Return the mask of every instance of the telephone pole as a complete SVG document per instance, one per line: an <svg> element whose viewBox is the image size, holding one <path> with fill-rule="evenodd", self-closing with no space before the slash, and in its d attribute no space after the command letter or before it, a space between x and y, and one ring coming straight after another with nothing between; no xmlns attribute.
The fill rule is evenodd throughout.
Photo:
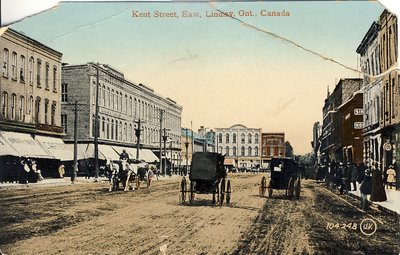
<svg viewBox="0 0 400 255"><path fill-rule="evenodd" d="M186 127L186 140L185 145L186 153L185 157L186 161L186 165L185 174L184 174L185 176L188 170L188 149L189 145L188 138L188 130Z"/></svg>
<svg viewBox="0 0 400 255"><path fill-rule="evenodd" d="M163 162L164 176L166 173L166 158L167 160L166 155L166 143L168 136L166 134L166 129L164 126L163 133L163 138L164 148L164 152L165 158Z"/></svg>
<svg viewBox="0 0 400 255"><path fill-rule="evenodd" d="M99 173L99 165L98 150L98 146L99 126L99 100L99 63L97 63L96 68L97 72L96 77L96 89L95 108L95 123L94 142L95 170L95 181L97 181Z"/></svg>
<svg viewBox="0 0 400 255"><path fill-rule="evenodd" d="M75 182L78 170L78 168L77 163L78 165L77 158L77 133L78 121L77 106L78 102L76 101L75 100L74 109L74 154L73 172L71 176L71 182L73 183Z"/></svg>
<svg viewBox="0 0 400 255"><path fill-rule="evenodd" d="M139 148L140 144L141 128L141 123L142 123L140 119L136 122L138 125L137 129L135 129L135 136L137 137L136 148L137 152L136 150L136 159L139 160Z"/></svg>
<svg viewBox="0 0 400 255"><path fill-rule="evenodd" d="M160 159L159 157L160 163L160 172L163 173L164 171L163 167L162 150L162 136L163 136L162 132L163 116L164 110L162 109L159 110L160 116L160 124L159 133L160 131L159 138L159 153Z"/></svg>

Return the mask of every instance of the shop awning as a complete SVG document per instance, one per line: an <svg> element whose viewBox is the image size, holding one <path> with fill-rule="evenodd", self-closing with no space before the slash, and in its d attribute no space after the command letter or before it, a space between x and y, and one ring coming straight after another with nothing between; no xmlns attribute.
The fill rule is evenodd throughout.
<svg viewBox="0 0 400 255"><path fill-rule="evenodd" d="M125 147L121 146L112 146L113 148L119 155L122 154L123 150L125 150L129 155L130 159L135 159L136 157L136 149L134 148Z"/></svg>
<svg viewBox="0 0 400 255"><path fill-rule="evenodd" d="M77 144L77 158L78 160L85 159L86 157L86 152L88 145L89 144ZM74 150L74 144L66 144L67 148L71 151L71 159L69 160L73 160L74 154L73 156Z"/></svg>
<svg viewBox="0 0 400 255"><path fill-rule="evenodd" d="M225 159L224 160L224 165L235 165L235 161L236 160L227 158Z"/></svg>
<svg viewBox="0 0 400 255"><path fill-rule="evenodd" d="M19 153L10 146L1 135L0 137L0 156L4 156L8 155L11 156L19 156Z"/></svg>
<svg viewBox="0 0 400 255"><path fill-rule="evenodd" d="M139 158L142 159L147 162L150 163L155 162L153 161L159 162L159 158L149 149L142 149L140 150L139 151Z"/></svg>
<svg viewBox="0 0 400 255"><path fill-rule="evenodd" d="M63 161L69 160L73 160L73 148L72 146L72 150L61 140L63 139L51 137L41 136L35 135L35 140L51 155L55 158L60 160Z"/></svg>
<svg viewBox="0 0 400 255"><path fill-rule="evenodd" d="M112 160L118 160L120 156L119 155L110 145L99 144L98 147L100 153L106 158L108 158Z"/></svg>
<svg viewBox="0 0 400 255"><path fill-rule="evenodd" d="M4 140L16 151L17 151L20 156L35 158L54 158L54 156L53 156L44 150L39 143L32 138L30 134L13 132L3 131L0 132L0 133Z"/></svg>

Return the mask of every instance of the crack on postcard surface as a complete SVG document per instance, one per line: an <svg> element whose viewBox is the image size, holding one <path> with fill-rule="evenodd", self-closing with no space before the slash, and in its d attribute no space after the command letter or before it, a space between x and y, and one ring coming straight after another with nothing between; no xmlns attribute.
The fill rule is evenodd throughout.
<svg viewBox="0 0 400 255"><path fill-rule="evenodd" d="M132 8L130 4L127 8L123 9L123 10L111 15L111 16L97 20L94 22L87 24L81 25L76 27L72 30L62 34L55 37L51 40L49 42L51 43L60 38L71 34L79 30L89 28L97 25L102 23L113 19L121 15Z"/></svg>
<svg viewBox="0 0 400 255"><path fill-rule="evenodd" d="M233 16L228 15L223 11L219 9L215 6L215 2L209 1L208 4L216 11L222 14L227 17L239 22L242 25L246 27L260 32L281 40L293 46L309 53L317 56L325 61L329 61L340 66L344 68L364 75L372 79L376 79L387 75L394 70L399 68L394 66L385 72L379 75L374 76L366 73L346 65L332 58L326 56L322 54L307 48L294 41L284 37L272 32L266 30L250 24L240 19Z"/></svg>

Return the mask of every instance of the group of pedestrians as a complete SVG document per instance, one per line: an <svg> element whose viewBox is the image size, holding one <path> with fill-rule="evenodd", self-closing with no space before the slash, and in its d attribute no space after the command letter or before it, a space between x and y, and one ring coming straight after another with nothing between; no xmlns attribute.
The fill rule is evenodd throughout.
<svg viewBox="0 0 400 255"><path fill-rule="evenodd" d="M21 163L22 167L20 168L19 175L19 183L22 184L27 184L30 182L28 181L34 182L41 181L45 178L41 175L41 170L38 169L37 163L36 161L29 158L22 157L21 159Z"/></svg>
<svg viewBox="0 0 400 255"><path fill-rule="evenodd" d="M325 179L327 186L331 188L338 188L340 193L340 194L347 193L352 190L353 191L357 191L357 182L361 183L365 175L364 174L365 168L361 165L357 166L353 163L348 162L346 165L341 162L335 163L334 161L331 165L329 162L326 166L321 166L319 170L318 168L317 179Z"/></svg>

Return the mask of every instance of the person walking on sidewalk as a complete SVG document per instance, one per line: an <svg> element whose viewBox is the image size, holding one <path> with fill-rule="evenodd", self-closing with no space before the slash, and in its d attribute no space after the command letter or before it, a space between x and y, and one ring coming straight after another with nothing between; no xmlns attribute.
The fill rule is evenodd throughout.
<svg viewBox="0 0 400 255"><path fill-rule="evenodd" d="M386 184L391 188L389 189L392 189L392 185L393 187L396 181L396 173L394 169L393 165L390 165L386 172L387 176Z"/></svg>
<svg viewBox="0 0 400 255"><path fill-rule="evenodd" d="M372 191L372 182L371 171L372 170L369 169L365 170L365 176L362 182L360 187L361 199L361 208L362 210L366 210L368 207L367 195L370 195Z"/></svg>
<svg viewBox="0 0 400 255"><path fill-rule="evenodd" d="M358 179L358 170L355 164L352 164L351 175L351 182L353 185L353 191L356 191L357 189L356 182Z"/></svg>

